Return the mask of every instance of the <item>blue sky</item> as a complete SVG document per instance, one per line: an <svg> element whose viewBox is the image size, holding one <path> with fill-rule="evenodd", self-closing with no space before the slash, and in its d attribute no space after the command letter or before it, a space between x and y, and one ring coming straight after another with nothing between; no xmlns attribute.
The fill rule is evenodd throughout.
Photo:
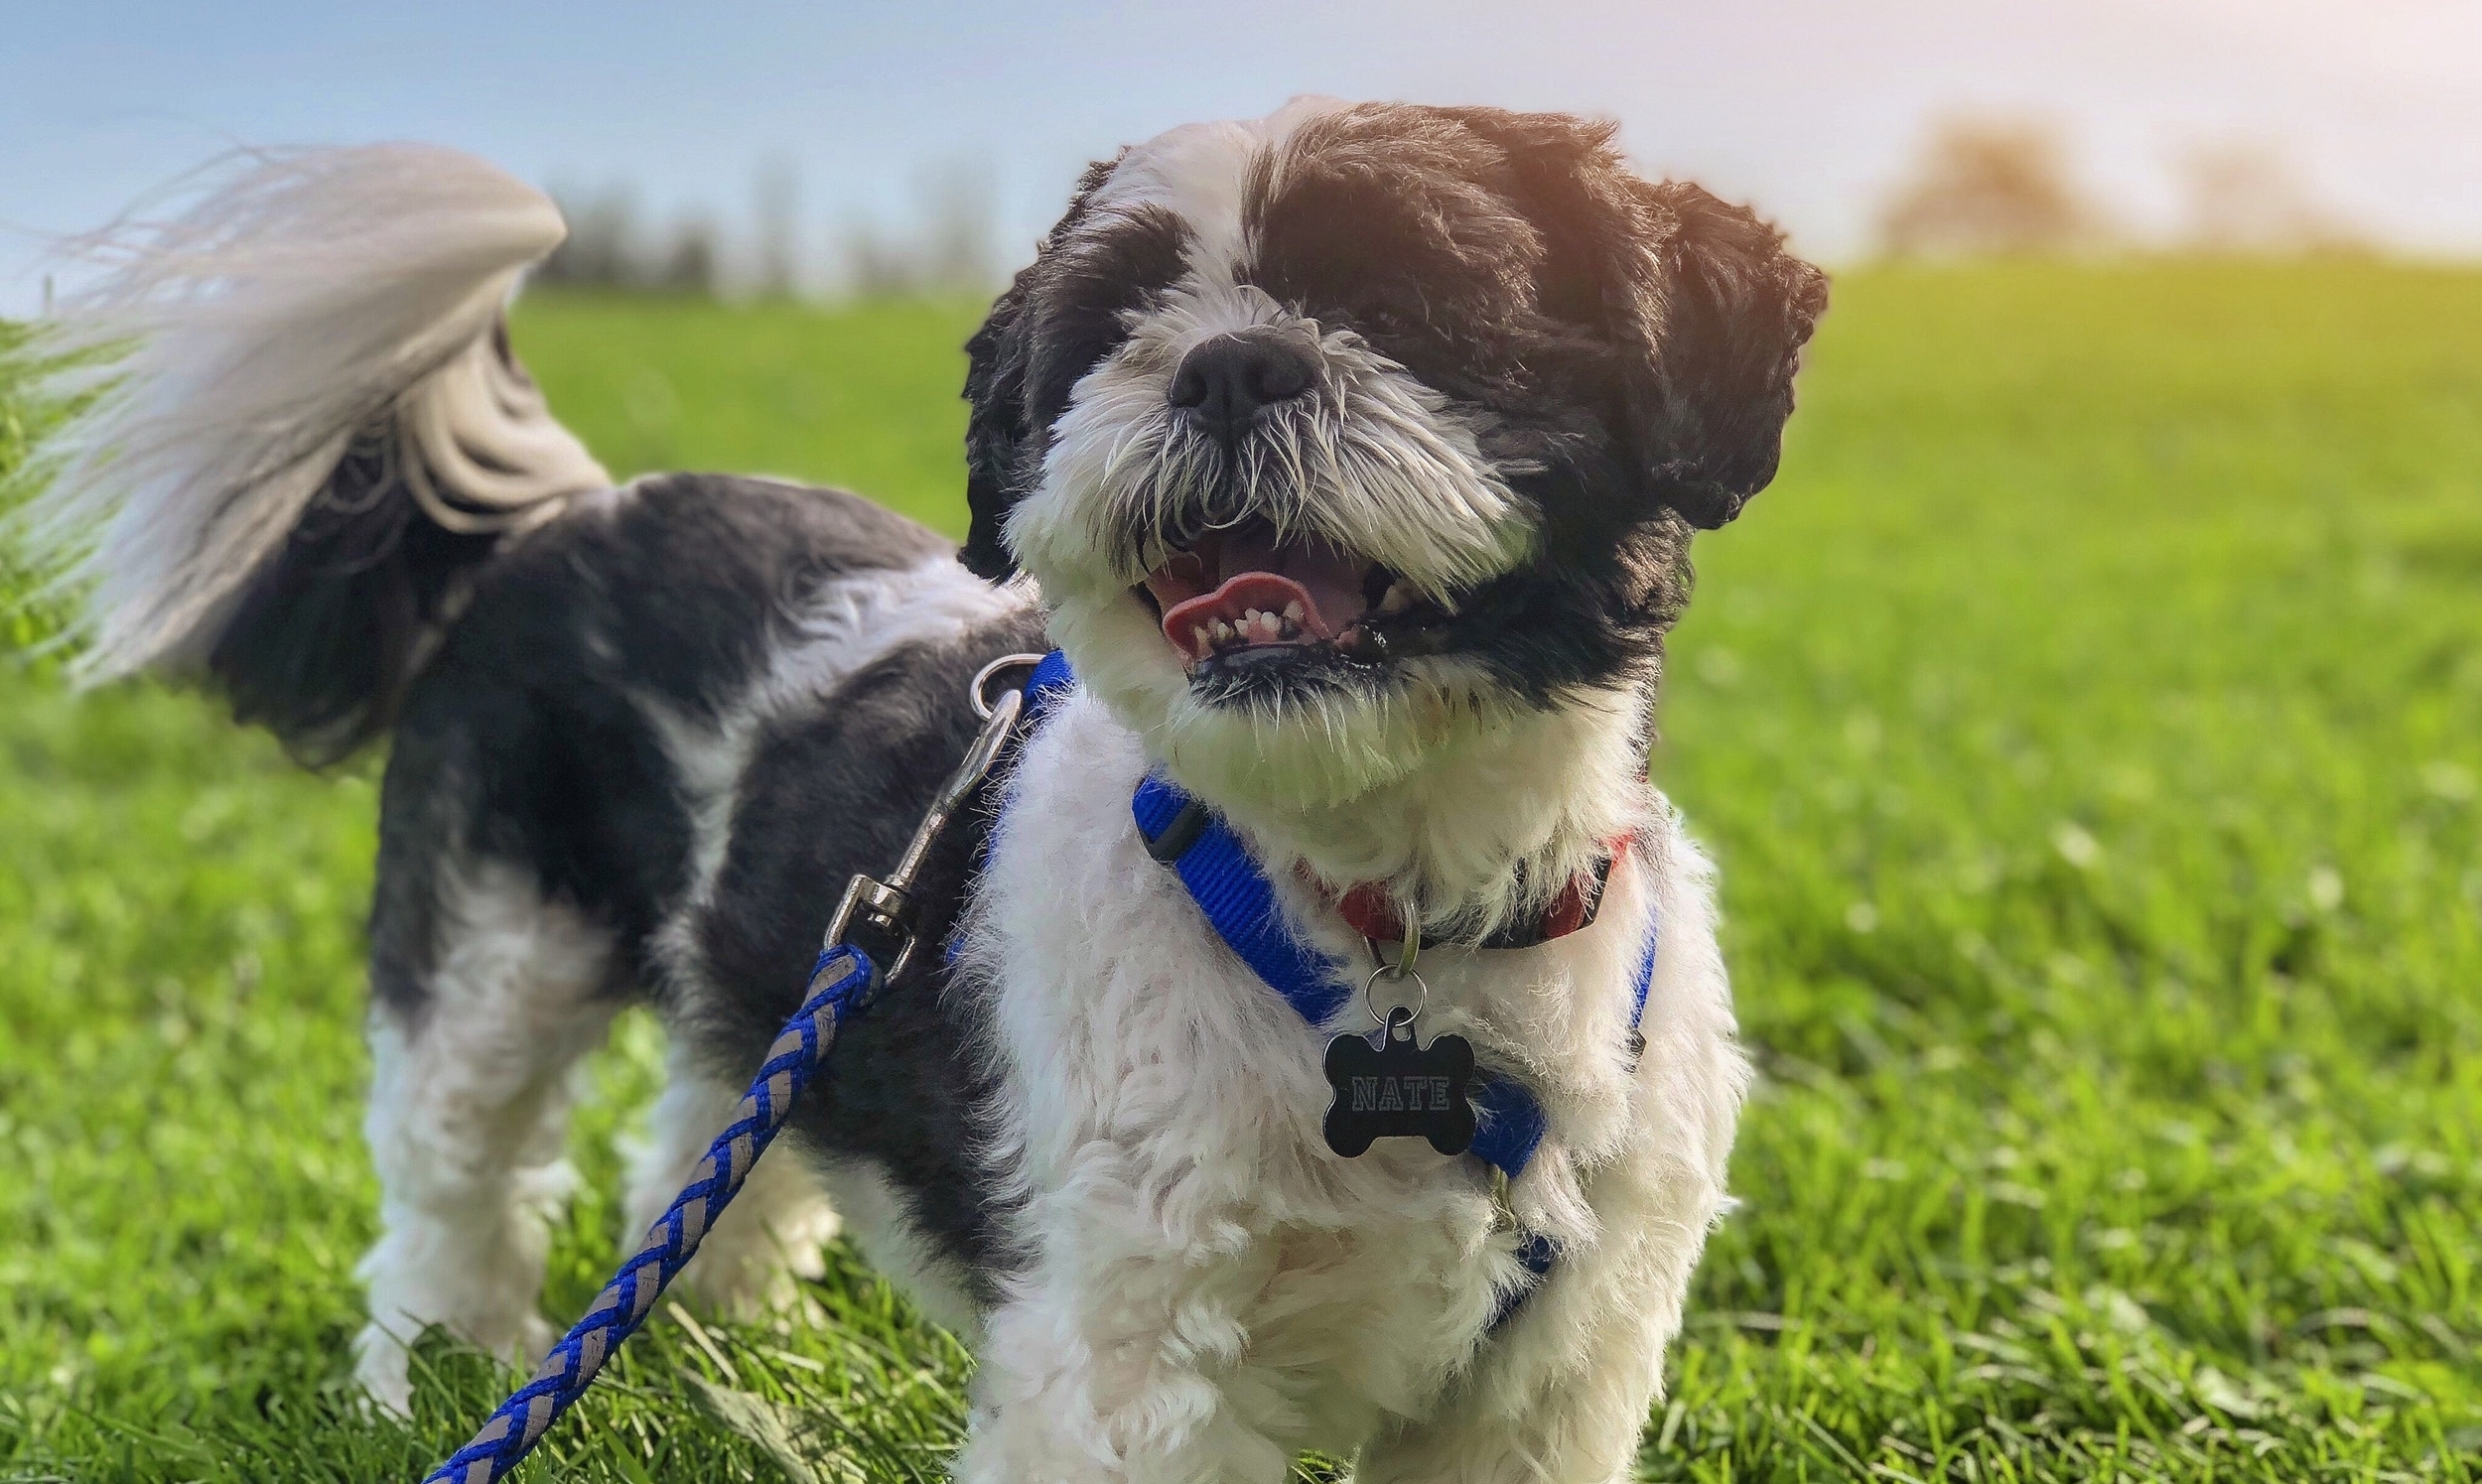
<svg viewBox="0 0 2482 1484"><path fill-rule="evenodd" d="M1900 174L1930 115L1957 110L2039 112L2070 132L2085 176L2137 222L2168 222L2176 201L2166 162L2194 144L2249 138L2281 148L2320 197L2389 241L2420 251L2482 255L2482 5L2472 0L1625 0L1104 3L304 3L300 0L16 0L0 48L0 314L28 307L47 240L103 223L142 193L230 145L423 138L472 149L531 179L589 189L626 180L653 216L701 209L732 224L747 214L762 161L789 160L799 173L808 243L821 251L839 221L903 218L925 171L967 166L987 183L1008 245L1032 243L1084 160L1187 118L1259 114L1297 91L1564 108L1618 116L1629 150L1649 169L1689 175L1772 212L1808 251L1839 259L1866 247L1873 199Z"/></svg>

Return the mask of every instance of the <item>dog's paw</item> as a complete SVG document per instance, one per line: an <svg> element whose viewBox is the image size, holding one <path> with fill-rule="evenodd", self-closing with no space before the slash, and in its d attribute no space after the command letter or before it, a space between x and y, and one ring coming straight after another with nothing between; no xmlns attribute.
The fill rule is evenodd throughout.
<svg viewBox="0 0 2482 1484"><path fill-rule="evenodd" d="M822 1248L841 1228L833 1210L823 1202L748 1215L729 1210L717 1223L702 1248L682 1272L674 1294L699 1314L741 1322L757 1322L800 1310L803 1281L818 1279L826 1272Z"/></svg>
<svg viewBox="0 0 2482 1484"><path fill-rule="evenodd" d="M670 1296L700 1316L739 1322L758 1322L800 1311L803 1301L801 1283L825 1274L824 1248L843 1228L835 1209L810 1182L788 1166L760 1162L740 1196L707 1230L704 1241L671 1287ZM663 1208L651 1198L642 1202L648 1226Z"/></svg>
<svg viewBox="0 0 2482 1484"><path fill-rule="evenodd" d="M365 1326L354 1341L355 1362L354 1375L371 1407L400 1420L410 1418L410 1356L406 1344L374 1322Z"/></svg>
<svg viewBox="0 0 2482 1484"><path fill-rule="evenodd" d="M360 1331L353 1344L355 1359L354 1375L371 1407L398 1419L410 1418L411 1377L411 1344L390 1330L373 1321ZM512 1325L498 1324L499 1337L479 1344L502 1363L524 1372L532 1372L564 1333L539 1313L527 1312ZM460 1338L474 1342L475 1336L461 1334ZM451 1325L451 1333L458 1333L460 1327Z"/></svg>

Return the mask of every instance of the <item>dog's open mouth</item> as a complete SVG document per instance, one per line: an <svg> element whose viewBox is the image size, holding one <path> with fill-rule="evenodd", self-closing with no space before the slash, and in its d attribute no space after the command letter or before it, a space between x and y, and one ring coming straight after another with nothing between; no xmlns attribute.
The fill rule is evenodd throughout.
<svg viewBox="0 0 2482 1484"><path fill-rule="evenodd" d="M1192 671L1216 661L1280 656L1283 651L1329 651L1355 659L1380 660L1390 653L1390 632L1439 613L1415 595L1412 585L1389 569L1313 537L1280 538L1266 521L1253 520L1228 530L1209 533L1151 572L1138 590L1155 605L1167 639Z"/></svg>

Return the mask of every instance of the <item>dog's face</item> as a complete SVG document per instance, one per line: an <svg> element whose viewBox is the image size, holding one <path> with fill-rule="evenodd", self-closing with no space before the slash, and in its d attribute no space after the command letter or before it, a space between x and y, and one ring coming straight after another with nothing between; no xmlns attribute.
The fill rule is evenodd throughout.
<svg viewBox="0 0 2482 1484"><path fill-rule="evenodd" d="M1221 799L1240 789L1298 805L1337 801L1406 774L1462 737L1589 696L1622 694L1649 681L1687 591L1690 530L1723 524L1774 474L1798 350L1825 305L1823 276L1781 251L1775 231L1692 186L1647 184L1624 169L1604 127L1558 115L1302 100L1262 122L1181 127L1090 170L1071 207L969 344L971 531L964 560L985 577L1029 570L1054 609L1054 633L1081 674L1192 788Z"/></svg>

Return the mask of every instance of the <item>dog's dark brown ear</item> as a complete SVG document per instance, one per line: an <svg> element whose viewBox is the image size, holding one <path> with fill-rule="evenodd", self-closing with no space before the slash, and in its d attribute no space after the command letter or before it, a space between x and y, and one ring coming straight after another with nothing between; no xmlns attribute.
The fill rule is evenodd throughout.
<svg viewBox="0 0 2482 1484"><path fill-rule="evenodd" d="M1066 211L1038 245L1036 259L1020 272L964 346L970 360L963 395L970 407L966 441L970 528L959 558L970 571L991 581L1003 581L1016 574L1016 563L1004 540L1006 516L1026 491L1025 481L1036 476L1027 394L1035 328L1030 312L1048 273L1045 258L1085 216L1091 197L1110 177L1120 160L1091 163L1082 176Z"/></svg>
<svg viewBox="0 0 2482 1484"><path fill-rule="evenodd" d="M1024 386L1028 356L1021 323L1038 260L1019 274L966 344L969 366L963 394L970 407L966 437L968 535L959 557L965 567L989 581L1004 581L1015 573L1015 562L1003 539L1004 521L1019 495L1022 456L1027 437Z"/></svg>
<svg viewBox="0 0 2482 1484"><path fill-rule="evenodd" d="M1781 234L1744 207L1729 205L1695 185L1633 183L1643 246L1634 283L1622 289L1631 302L1614 306L1641 340L1641 357L1629 385L1630 416L1660 496L1698 527L1716 528L1729 521L1776 473L1800 351L1827 306L1827 279L1816 267L1783 251Z"/></svg>
<svg viewBox="0 0 2482 1484"><path fill-rule="evenodd" d="M1542 310L1558 320L1586 326L1610 349L1623 431L1653 495L1703 528L1723 525L1775 473L1799 351L1826 306L1826 279L1816 268L1784 252L1780 235L1745 208L1728 205L1695 185L1648 183L1630 171L1613 145L1614 125L1561 114L1459 108L1450 115L1506 153L1506 190L1540 234L1543 252L1537 285Z"/></svg>

